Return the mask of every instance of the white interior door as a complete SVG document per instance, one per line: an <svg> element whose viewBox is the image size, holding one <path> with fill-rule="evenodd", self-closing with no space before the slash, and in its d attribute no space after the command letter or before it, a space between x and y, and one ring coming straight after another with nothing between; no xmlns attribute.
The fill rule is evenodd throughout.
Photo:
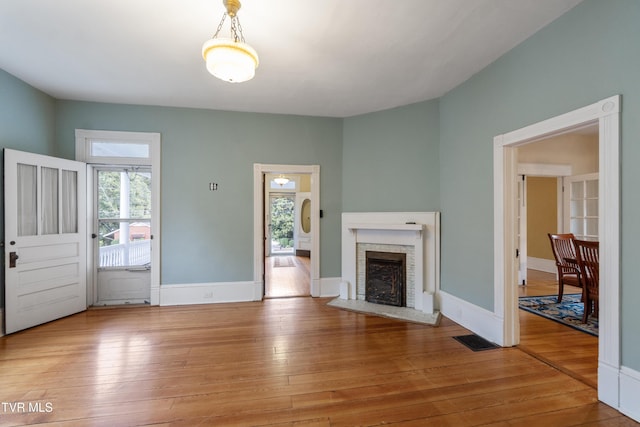
<svg viewBox="0 0 640 427"><path fill-rule="evenodd" d="M85 163L18 151L4 149L5 195L5 323L6 333L11 333L79 312L86 309L86 173Z"/></svg>
<svg viewBox="0 0 640 427"><path fill-rule="evenodd" d="M527 280L527 215L526 192L526 175L517 175L517 215L518 217L516 221L517 225L518 263L518 284L525 285Z"/></svg>
<svg viewBox="0 0 640 427"><path fill-rule="evenodd" d="M296 253L298 250L311 251L311 192L298 192L296 195L294 226L294 236Z"/></svg>

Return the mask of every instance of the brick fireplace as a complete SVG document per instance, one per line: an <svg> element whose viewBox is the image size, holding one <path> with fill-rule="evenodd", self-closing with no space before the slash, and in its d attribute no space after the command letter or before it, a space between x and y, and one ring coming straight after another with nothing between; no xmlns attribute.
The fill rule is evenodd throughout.
<svg viewBox="0 0 640 427"><path fill-rule="evenodd" d="M342 213L342 280L340 294L340 299L367 301L377 304L384 304L413 309L428 313L434 313L435 296L439 286L439 212L419 212L415 213ZM368 254L374 253L378 262L377 271L380 275L375 282L378 287L377 294L396 293L400 286L398 280L402 277L402 294L393 296L382 295L383 301L370 297L367 287L369 269ZM398 266L399 259L402 267Z"/></svg>

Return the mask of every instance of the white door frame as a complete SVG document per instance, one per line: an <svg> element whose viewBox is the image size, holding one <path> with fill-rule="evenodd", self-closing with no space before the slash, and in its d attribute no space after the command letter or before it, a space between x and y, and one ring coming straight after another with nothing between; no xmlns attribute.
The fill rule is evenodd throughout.
<svg viewBox="0 0 640 427"><path fill-rule="evenodd" d="M291 165L261 164L255 163L254 169L254 283L262 285L262 295L264 295L264 228L263 206L265 206L263 181L265 174L275 173L290 174L311 174L311 203L316 213L311 223L311 235L312 245L310 261L310 270L311 296L320 297L320 232L319 210L320 202L320 165Z"/></svg>
<svg viewBox="0 0 640 427"><path fill-rule="evenodd" d="M566 133L595 123L599 124L599 169L600 173L599 192L599 222L601 257L598 371L598 399L615 408L619 408L620 350L620 316L619 312L620 292L620 234L619 230L620 222L619 151L621 95L616 95L590 105L494 138L494 314L502 324L502 346L512 346L518 344L520 339L516 283L513 278L517 276L517 265L515 257L515 177L517 170L517 147L556 134Z"/></svg>
<svg viewBox="0 0 640 427"><path fill-rule="evenodd" d="M152 200L151 227L152 231L151 250L151 266L150 305L160 305L160 272L161 268L160 259L161 235L160 211L161 181L161 133L93 130L75 129L76 143L76 160L87 163L88 173L87 191L93 192L94 187L92 165L99 165L124 164L123 158L110 158L104 157L97 160L92 159L89 150L89 144L92 140L107 141L112 141L116 143L133 143L148 144L150 150L148 159L127 159L128 164L137 164L151 167L152 181L151 196ZM94 276L96 257L92 250L93 244L91 236L93 230L87 230L87 305L93 305L97 300ZM94 199L92 192L87 199L87 227L93 228L93 215L95 214L93 206Z"/></svg>

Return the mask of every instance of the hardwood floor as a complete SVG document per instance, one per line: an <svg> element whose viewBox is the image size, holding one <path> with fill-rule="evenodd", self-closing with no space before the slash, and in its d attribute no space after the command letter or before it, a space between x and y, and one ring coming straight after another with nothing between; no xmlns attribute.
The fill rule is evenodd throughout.
<svg viewBox="0 0 640 427"><path fill-rule="evenodd" d="M519 348L537 358L548 363L563 372L597 389L598 345L598 338L553 321L519 309L520 327L520 334L521 338ZM558 291L557 281L554 274L532 270L528 270L528 285L519 286L519 296L557 295ZM582 292L579 287L565 287L565 294Z"/></svg>
<svg viewBox="0 0 640 427"><path fill-rule="evenodd" d="M473 352L451 337L470 333L445 317L437 328L327 307L328 298L279 298L258 302L162 307L118 308L94 309L0 339L0 425L38 424L53 426L203 425L230 426L352 426L356 425L435 426L626 426L638 424L598 401L595 389L515 347Z"/></svg>
<svg viewBox="0 0 640 427"><path fill-rule="evenodd" d="M310 258L306 257L290 255L275 256L267 257L265 264L265 297L268 298L310 296Z"/></svg>

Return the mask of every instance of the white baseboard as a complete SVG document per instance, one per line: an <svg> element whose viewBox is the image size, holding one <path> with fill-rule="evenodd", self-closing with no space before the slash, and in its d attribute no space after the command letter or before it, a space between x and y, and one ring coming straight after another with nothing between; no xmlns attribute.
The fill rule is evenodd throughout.
<svg viewBox="0 0 640 427"><path fill-rule="evenodd" d="M598 399L608 405L619 410L619 398L620 376L620 371L618 367L612 366L600 361L599 360L597 373L598 375Z"/></svg>
<svg viewBox="0 0 640 427"><path fill-rule="evenodd" d="M263 292L263 284L252 282L223 282L221 283L168 284L160 286L159 295L159 305L163 306L178 305L201 304L258 301L262 300ZM339 288L340 278L322 278L318 281L319 293L319 297L330 297L339 295Z"/></svg>
<svg viewBox="0 0 640 427"><path fill-rule="evenodd" d="M262 283L246 282L225 282L221 283L170 284L161 285L159 302L160 306L179 305L220 303L237 302L260 301L262 298Z"/></svg>
<svg viewBox="0 0 640 427"><path fill-rule="evenodd" d="M554 260L544 259L533 257L527 257L527 268L550 273L557 273L557 268Z"/></svg>
<svg viewBox="0 0 640 427"><path fill-rule="evenodd" d="M625 415L639 422L640 422L640 399L637 398L640 396L640 372L634 370L623 366L620 371L620 402L619 411Z"/></svg>
<svg viewBox="0 0 640 427"><path fill-rule="evenodd" d="M340 293L340 284L342 279L339 277L335 277L331 278L321 278L319 282L319 297L337 297Z"/></svg>
<svg viewBox="0 0 640 427"><path fill-rule="evenodd" d="M494 313L490 311L475 305L443 291L439 291L436 295L440 309L440 311L443 315L487 340L499 345L503 345L503 333L502 320L496 317Z"/></svg>

